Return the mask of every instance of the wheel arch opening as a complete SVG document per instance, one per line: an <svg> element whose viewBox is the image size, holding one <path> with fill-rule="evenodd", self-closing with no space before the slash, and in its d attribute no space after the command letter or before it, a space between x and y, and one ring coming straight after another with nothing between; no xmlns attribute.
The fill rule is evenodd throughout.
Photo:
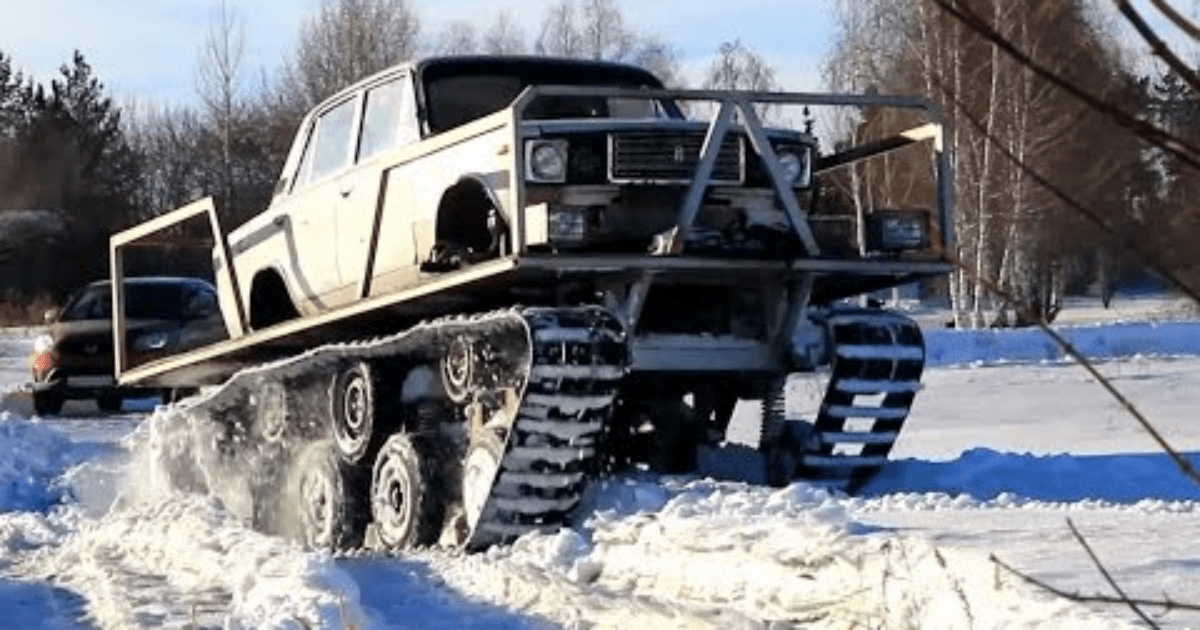
<svg viewBox="0 0 1200 630"><path fill-rule="evenodd" d="M298 317L299 313L292 299L282 275L275 268L267 268L256 273L252 281L249 304L249 322L251 329L257 330Z"/></svg>

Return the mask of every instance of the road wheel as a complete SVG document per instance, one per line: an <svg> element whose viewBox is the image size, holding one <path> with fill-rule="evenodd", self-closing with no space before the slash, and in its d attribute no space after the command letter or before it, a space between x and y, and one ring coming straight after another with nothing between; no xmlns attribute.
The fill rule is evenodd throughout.
<svg viewBox="0 0 1200 630"><path fill-rule="evenodd" d="M33 394L33 404L35 413L40 416L59 414L64 403L64 399L61 395L50 392L37 392Z"/></svg>
<svg viewBox="0 0 1200 630"><path fill-rule="evenodd" d="M334 438L341 456L347 464L356 464L361 461L368 452L375 428L376 394L370 366L364 362L360 362L340 372L334 379L331 410Z"/></svg>
<svg viewBox="0 0 1200 630"><path fill-rule="evenodd" d="M121 396L117 394L100 394L95 401L100 411L107 413L115 413L120 411L122 406L123 400Z"/></svg>
<svg viewBox="0 0 1200 630"><path fill-rule="evenodd" d="M371 510L381 543L392 549L403 549L433 544L438 539L444 507L435 488L437 463L431 449L419 450L409 434L399 433L390 437L379 452L373 471L371 487Z"/></svg>
<svg viewBox="0 0 1200 630"><path fill-rule="evenodd" d="M178 402L188 397L199 394L199 389L192 387L181 387L179 388L172 388L163 390L160 395L160 402L165 405Z"/></svg>
<svg viewBox="0 0 1200 630"><path fill-rule="evenodd" d="M344 464L328 442L318 442L307 447L293 464L288 486L289 496L298 513L295 520L298 537L308 547L329 550L339 550L361 546L365 527L366 511L361 505L361 489L355 482L352 469Z"/></svg>

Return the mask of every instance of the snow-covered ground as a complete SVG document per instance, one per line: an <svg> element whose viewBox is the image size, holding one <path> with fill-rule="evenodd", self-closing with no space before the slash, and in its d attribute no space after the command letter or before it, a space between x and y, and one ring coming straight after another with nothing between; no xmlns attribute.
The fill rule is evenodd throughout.
<svg viewBox="0 0 1200 630"><path fill-rule="evenodd" d="M621 477L596 486L574 528L472 556L434 550L396 558L369 552L333 557L249 530L214 500L164 489L143 453L154 407L152 400L121 416L100 416L89 403L68 403L61 418L33 419L21 387L34 330L0 330L0 625L16 628L616 628L1110 628L1135 627L1133 614L1119 606L1082 606L1048 595L997 568L990 556L1061 589L1089 594L1113 594L1067 526L1072 521L1130 596L1200 603L1200 487L1183 477L1154 443L1081 369L1063 363L1042 337L1025 332L968 332L927 328L931 367L891 463L861 497L841 497L801 484L778 490L699 478ZM1200 429L1191 416L1200 405L1200 321L1176 320L1154 324L1138 310L1139 323L1107 323L1066 330L1084 351L1105 359L1100 367L1159 427L1167 438L1200 466ZM789 389L789 407L802 413L819 394L816 382L796 378ZM1163 627L1200 627L1200 614L1150 609ZM753 412L741 408L734 433L754 433Z"/></svg>

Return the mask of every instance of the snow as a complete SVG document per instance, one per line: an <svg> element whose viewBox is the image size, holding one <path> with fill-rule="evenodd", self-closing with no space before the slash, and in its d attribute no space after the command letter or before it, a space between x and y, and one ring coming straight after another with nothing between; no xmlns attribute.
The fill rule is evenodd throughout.
<svg viewBox="0 0 1200 630"><path fill-rule="evenodd" d="M1056 331L1084 356L1114 359L1141 356L1172 356L1200 354L1200 321L1171 321L1167 322L1119 322L1100 325L1084 325L1057 327ZM1054 362L1069 359L1053 339L1037 328L1018 330L996 329L962 330L936 330L926 333L927 366L945 366L993 363L998 361L1009 362Z"/></svg>
<svg viewBox="0 0 1200 630"><path fill-rule="evenodd" d="M1185 477L1125 412L1037 332L1026 331L963 331L926 327L930 367L890 463L860 496L850 498L801 483L778 489L710 479L633 474L594 483L573 527L551 534L529 534L510 545L471 555L435 549L398 556L365 551L333 556L253 531L217 500L168 488L144 453L159 416L150 400L122 415L100 416L88 402L71 402L59 418L34 418L22 386L35 329L0 329L0 605L7 628L179 628L272 629L513 628L1117 628L1136 627L1133 614L1122 606L1080 605L1048 594L997 568L991 557L1066 591L1112 594L1069 529L1067 519L1078 527L1120 584L1134 597L1200 602L1200 487ZM1142 319L1062 328L1196 466L1200 466L1200 427L1190 421L1200 399L1200 321ZM801 414L819 397L820 378L789 382L788 409ZM1166 628L1200 627L1198 613L1148 610ZM731 435L749 441L757 431L752 409L740 408Z"/></svg>

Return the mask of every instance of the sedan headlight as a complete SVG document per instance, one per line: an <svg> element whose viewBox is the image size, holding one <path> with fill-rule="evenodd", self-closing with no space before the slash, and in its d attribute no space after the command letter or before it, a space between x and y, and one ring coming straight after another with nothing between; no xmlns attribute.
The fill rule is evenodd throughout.
<svg viewBox="0 0 1200 630"><path fill-rule="evenodd" d="M886 210L874 212L871 216L872 249L879 251L891 251L916 250L925 248L928 242L927 213L923 211Z"/></svg>
<svg viewBox="0 0 1200 630"><path fill-rule="evenodd" d="M139 336L134 339L132 345L135 351L146 352L160 351L174 344L172 335L166 332L151 332Z"/></svg>
<svg viewBox="0 0 1200 630"><path fill-rule="evenodd" d="M528 140L526 145L525 157L526 161L526 176L529 181L540 183L562 183L566 181L566 175L568 159L568 143L564 140Z"/></svg>
<svg viewBox="0 0 1200 630"><path fill-rule="evenodd" d="M49 351L54 346L54 340L52 336L48 334L41 334L35 339L33 347L35 352L39 354Z"/></svg>

